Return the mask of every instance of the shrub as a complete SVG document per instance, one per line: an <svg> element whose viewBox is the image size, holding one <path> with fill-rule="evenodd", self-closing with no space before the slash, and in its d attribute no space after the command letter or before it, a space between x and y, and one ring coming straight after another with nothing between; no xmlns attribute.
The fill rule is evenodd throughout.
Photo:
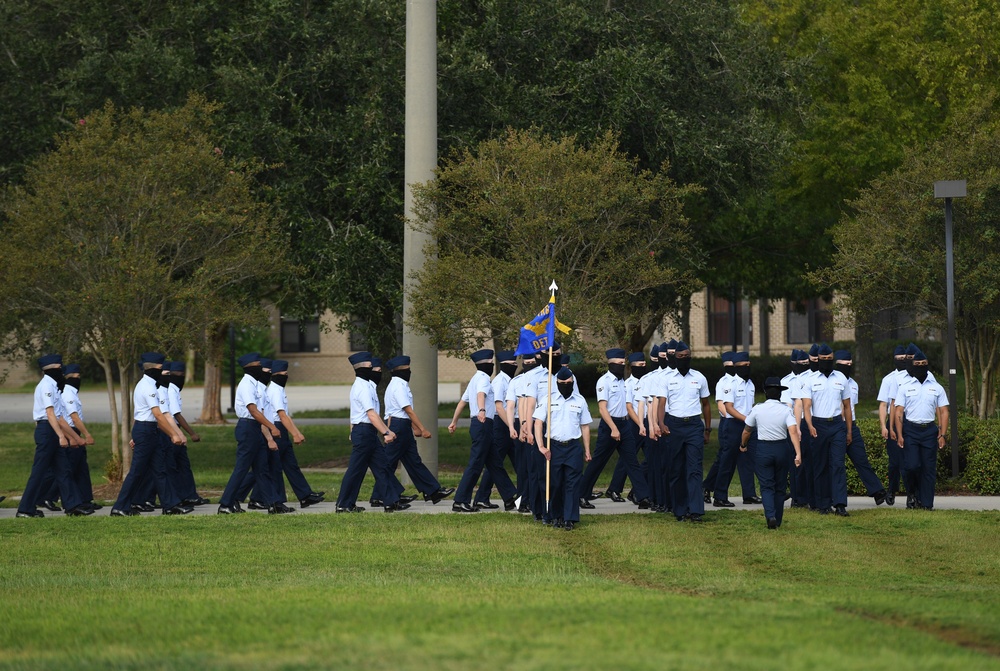
<svg viewBox="0 0 1000 671"><path fill-rule="evenodd" d="M965 476L970 489L984 495L1000 495L1000 422L992 420L978 422L975 438L969 446L967 456L967 466L965 472Z"/></svg>

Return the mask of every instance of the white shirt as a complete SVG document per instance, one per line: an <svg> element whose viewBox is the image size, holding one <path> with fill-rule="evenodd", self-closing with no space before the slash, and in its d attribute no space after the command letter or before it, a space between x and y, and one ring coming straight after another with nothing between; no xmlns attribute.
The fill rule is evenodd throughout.
<svg viewBox="0 0 1000 671"><path fill-rule="evenodd" d="M796 376L797 387L789 390L793 399L809 398L809 386L813 377L821 374L816 371L808 370Z"/></svg>
<svg viewBox="0 0 1000 671"><path fill-rule="evenodd" d="M279 411L285 411L287 415L287 397L284 388L279 385L273 383L269 383L265 390L267 400L265 417L274 424L280 422Z"/></svg>
<svg viewBox="0 0 1000 671"><path fill-rule="evenodd" d="M754 405L755 395L755 386L752 380L744 380L736 375L733 386L733 401L734 409L744 416L748 414Z"/></svg>
<svg viewBox="0 0 1000 671"><path fill-rule="evenodd" d="M508 389L511 382L511 377L506 373L501 370L493 379L491 384L495 401L503 404L506 400Z"/></svg>
<svg viewBox="0 0 1000 671"><path fill-rule="evenodd" d="M596 395L598 401L605 401L607 405L607 411L612 418L621 418L627 416L627 404L633 402L630 386L623 380L618 380L609 370L597 380Z"/></svg>
<svg viewBox="0 0 1000 671"><path fill-rule="evenodd" d="M901 371L893 370L883 377L878 394L877 399L880 403L883 402L891 405L894 402L900 381L909 377L905 370Z"/></svg>
<svg viewBox="0 0 1000 671"><path fill-rule="evenodd" d="M402 419L409 419L409 417L403 409L408 406L412 408L413 404L413 397L411 389L406 381L398 377L392 377L386 388L384 398L386 404L385 409L385 419L393 418Z"/></svg>
<svg viewBox="0 0 1000 671"><path fill-rule="evenodd" d="M58 418L59 414L58 410L61 405L61 396L58 390L58 383L48 375L44 375L36 386L34 394L33 415L34 421L48 420L46 409L51 406Z"/></svg>
<svg viewBox="0 0 1000 671"><path fill-rule="evenodd" d="M715 390L715 401L724 403L728 401L732 403L732 386L733 382L736 377L732 372L732 366L727 366L725 374L718 380ZM722 417L728 417L724 410L720 410Z"/></svg>
<svg viewBox="0 0 1000 671"><path fill-rule="evenodd" d="M245 374L237 385L235 401L235 411L238 418L243 419L253 419L247 407L252 404L263 413L262 404L263 406L261 386L254 378L249 375Z"/></svg>
<svg viewBox="0 0 1000 671"><path fill-rule="evenodd" d="M75 424L72 418L72 414L76 413L82 421L83 419L82 407L79 398L79 393L76 388L66 383L62 395L62 401L65 411L65 418L70 427L75 428Z"/></svg>
<svg viewBox="0 0 1000 671"><path fill-rule="evenodd" d="M528 373L522 373L517 375L513 378L508 386L504 399L507 404L513 404L514 411L513 416L515 419L519 419L518 404L518 399L527 396L527 387L526 382L529 378Z"/></svg>
<svg viewBox="0 0 1000 671"><path fill-rule="evenodd" d="M478 393L483 393L485 397L485 408L485 418L490 419L494 418L496 409L495 408L493 389L490 378L487 374L482 371L477 370L470 380L467 390L468 394L468 402L471 417L476 418L480 410L478 398Z"/></svg>
<svg viewBox="0 0 1000 671"><path fill-rule="evenodd" d="M646 418L647 409L645 406L641 414L639 412L639 403L645 400L642 390L642 378L637 378L633 375L625 379L625 383L629 390L632 400L633 407L640 419Z"/></svg>
<svg viewBox="0 0 1000 671"><path fill-rule="evenodd" d="M856 422L857 416L855 410L855 408L859 400L859 386L853 378L848 378L849 397L850 399L852 419Z"/></svg>
<svg viewBox="0 0 1000 671"><path fill-rule="evenodd" d="M701 399L709 397L710 393L706 378L698 371L691 369L686 375L682 376L676 370L673 375L665 376L666 384L666 401L669 414L675 417L689 417L702 414Z"/></svg>
<svg viewBox="0 0 1000 671"><path fill-rule="evenodd" d="M757 427L758 440L771 441L785 440L789 436L788 427L796 427L797 423L790 408L779 400L770 399L753 407L747 416L746 426L752 428Z"/></svg>
<svg viewBox="0 0 1000 671"><path fill-rule="evenodd" d="M364 423L372 424L367 414L369 410L374 410L378 412L377 408L378 404L377 394L374 386L368 381L361 378L356 378L352 385L350 392L350 421L352 425Z"/></svg>
<svg viewBox="0 0 1000 671"><path fill-rule="evenodd" d="M812 402L811 415L816 418L828 418L842 416L843 412L842 401L850 398L850 392L846 377L836 369L827 376L819 372L808 380L805 391Z"/></svg>
<svg viewBox="0 0 1000 671"><path fill-rule="evenodd" d="M794 407L795 398L793 395L793 390L797 389L798 383L797 378L799 377L794 373L790 373L781 379L781 385L787 387L787 389L781 391L780 401L790 407Z"/></svg>
<svg viewBox="0 0 1000 671"><path fill-rule="evenodd" d="M551 412L551 418L547 426L548 435L555 441L566 442L582 437L582 425L589 425L593 422L587 403L581 395L575 392L567 399L558 391L554 391L549 399L550 410L543 405L537 406L533 414L534 419L545 421L547 412Z"/></svg>
<svg viewBox="0 0 1000 671"><path fill-rule="evenodd" d="M897 406L903 406L906 419L912 422L925 423L936 421L936 408L948 406L949 404L944 388L929 376L922 384L910 375L909 381L899 386L895 402Z"/></svg>
<svg viewBox="0 0 1000 671"><path fill-rule="evenodd" d="M134 412L133 417L135 421L148 422L156 421L152 409L159 406L156 382L144 373L137 383L133 393L133 406Z"/></svg>
<svg viewBox="0 0 1000 671"><path fill-rule="evenodd" d="M171 415L182 414L182 402L180 390L175 383L170 383L167 389L168 393L169 410Z"/></svg>

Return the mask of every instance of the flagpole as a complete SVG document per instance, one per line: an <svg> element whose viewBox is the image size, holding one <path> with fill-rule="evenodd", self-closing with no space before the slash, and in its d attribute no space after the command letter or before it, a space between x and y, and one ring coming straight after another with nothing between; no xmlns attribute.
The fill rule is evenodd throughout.
<svg viewBox="0 0 1000 671"><path fill-rule="evenodd" d="M550 338L549 347L549 354L547 384L547 412L546 435L546 448L548 452L548 458L546 461L546 514L551 520L550 489L551 457L551 437L552 433L551 418L551 409L553 349L554 343ZM550 286L551 295L550 302L554 304L555 294L557 286L554 280ZM554 333L555 314L551 315Z"/></svg>

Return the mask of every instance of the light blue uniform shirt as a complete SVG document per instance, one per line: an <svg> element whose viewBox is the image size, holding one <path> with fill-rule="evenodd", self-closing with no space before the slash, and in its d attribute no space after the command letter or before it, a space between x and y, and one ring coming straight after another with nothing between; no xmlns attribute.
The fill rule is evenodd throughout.
<svg viewBox="0 0 1000 671"><path fill-rule="evenodd" d="M49 375L44 375L36 386L34 393L33 416L34 421L40 421L49 419L46 412L47 407L52 407L57 417L60 416L59 410L61 406L61 396L58 390L58 385Z"/></svg>
<svg viewBox="0 0 1000 671"><path fill-rule="evenodd" d="M548 434L552 440L567 442L582 437L582 425L589 425L593 422L587 403L581 395L575 392L566 400L559 391L555 391L550 396L551 420L547 426ZM545 422L548 411L544 404L536 407L532 418Z"/></svg>
<svg viewBox="0 0 1000 671"><path fill-rule="evenodd" d="M855 422L857 419L855 408L859 400L859 386L853 378L848 378L849 395L851 407L852 418Z"/></svg>
<svg viewBox="0 0 1000 671"><path fill-rule="evenodd" d="M394 418L401 419L410 419L404 410L406 406L413 407L413 397L411 389L406 381L398 377L393 377L389 382L386 389L384 398L386 405L384 419Z"/></svg>
<svg viewBox="0 0 1000 671"><path fill-rule="evenodd" d="M518 404L518 399L528 395L528 385L526 384L530 377L530 370L526 373L522 373L515 376L508 385L504 400L508 404L513 404L514 414L514 419L519 419Z"/></svg>
<svg viewBox="0 0 1000 671"><path fill-rule="evenodd" d="M156 421L153 411L154 407L159 408L159 401L156 383L148 376L144 374L137 383L133 393L133 417L135 421L148 422Z"/></svg>
<svg viewBox="0 0 1000 671"><path fill-rule="evenodd" d="M235 411L238 418L243 419L254 419L246 407L253 404L259 411L263 412L261 394L261 385L253 378L249 375L245 374L237 385L235 400Z"/></svg>
<svg viewBox="0 0 1000 671"><path fill-rule="evenodd" d="M948 406L949 402L943 386L928 377L922 384L914 378L908 375L909 381L900 385L895 400L895 404L904 408L905 419L919 423L935 422L937 408Z"/></svg>
<svg viewBox="0 0 1000 671"><path fill-rule="evenodd" d="M738 376L736 376L733 389L733 404L736 411L745 416L749 413L754 404L755 396L755 386L752 380L744 380Z"/></svg>
<svg viewBox="0 0 1000 671"><path fill-rule="evenodd" d="M811 416L818 418L830 418L844 415L842 401L850 398L850 392L847 379L843 374L835 370L829 376L819 373L809 379L806 385L806 391L812 403Z"/></svg>
<svg viewBox="0 0 1000 671"><path fill-rule="evenodd" d="M789 390L793 399L801 399L810 397L809 390L813 377L821 374L816 371L808 370L796 376L797 387Z"/></svg>
<svg viewBox="0 0 1000 671"><path fill-rule="evenodd" d="M287 399L285 389L279 385L270 382L265 389L266 405L265 416L270 422L275 423L281 421L278 412L283 409L287 413Z"/></svg>
<svg viewBox="0 0 1000 671"><path fill-rule="evenodd" d="M82 411L82 407L79 398L79 393L77 389L67 384L64 388L61 398L65 413L65 418L70 427L75 428L75 424L72 418L72 414L76 413L82 421L84 419Z"/></svg>
<svg viewBox="0 0 1000 671"><path fill-rule="evenodd" d="M666 397L668 413L676 417L689 417L702 414L701 400L711 395L705 376L693 369L683 376L675 371L673 375L666 377Z"/></svg>
<svg viewBox="0 0 1000 671"><path fill-rule="evenodd" d="M733 402L733 386L736 376L731 371L732 367L725 367L726 373L718 380L715 390L715 402ZM720 410L721 417L728 417L724 410Z"/></svg>
<svg viewBox="0 0 1000 671"><path fill-rule="evenodd" d="M641 420L646 417L646 409L644 406L642 414L639 414L639 403L645 400L642 391L642 378L637 378L632 374L624 381L629 391L632 401L633 408Z"/></svg>
<svg viewBox="0 0 1000 671"><path fill-rule="evenodd" d="M758 440L771 441L783 440L789 437L788 427L796 427L797 423L790 408L779 400L770 399L753 407L747 416L746 426L757 429Z"/></svg>
<svg viewBox="0 0 1000 671"><path fill-rule="evenodd" d="M161 413L165 415L170 415L169 392L167 387L158 385L157 388L157 396Z"/></svg>
<svg viewBox="0 0 1000 671"><path fill-rule="evenodd" d="M907 377L906 371L901 371L893 370L883 377L877 397L878 402L890 404L894 403L899 384L899 382Z"/></svg>
<svg viewBox="0 0 1000 671"><path fill-rule="evenodd" d="M627 404L632 402L632 397L629 385L623 380L618 380L609 370L597 380L596 393L597 401L607 401L607 410L611 417L620 419L627 416Z"/></svg>
<svg viewBox="0 0 1000 671"><path fill-rule="evenodd" d="M470 380L467 390L468 394L468 402L471 417L476 418L480 410L478 398L479 392L485 395L485 408L485 419L492 419L495 415L495 407L493 389L489 376L482 371L477 370Z"/></svg>
<svg viewBox="0 0 1000 671"><path fill-rule="evenodd" d="M787 387L787 389L781 391L780 401L790 407L794 407L795 397L792 392L798 388L798 376L794 373L790 373L781 379L781 385Z"/></svg>
<svg viewBox="0 0 1000 671"><path fill-rule="evenodd" d="M182 402L180 389L178 388L176 384L170 383L167 389L168 393L169 411L171 415L174 415L182 413Z"/></svg>
<svg viewBox="0 0 1000 671"><path fill-rule="evenodd" d="M378 404L377 394L371 383L361 378L356 378L350 390L350 421L352 425L364 423L372 424L367 414L369 410L374 410L378 412L377 408Z"/></svg>
<svg viewBox="0 0 1000 671"><path fill-rule="evenodd" d="M491 384L495 401L499 402L503 405L505 403L509 387L512 380L510 376L501 370L493 379Z"/></svg>

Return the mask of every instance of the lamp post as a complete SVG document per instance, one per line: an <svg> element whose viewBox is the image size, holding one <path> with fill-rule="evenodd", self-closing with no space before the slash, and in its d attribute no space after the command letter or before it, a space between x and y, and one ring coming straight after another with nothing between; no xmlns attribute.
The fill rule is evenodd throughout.
<svg viewBox="0 0 1000 671"><path fill-rule="evenodd" d="M950 180L948 181L935 181L934 186L934 197L945 199L946 276L947 311L948 327L948 356L949 396L952 404L957 404L957 393L956 384L957 362L954 304L954 276L952 208L952 198L967 197L967 180ZM954 411L950 413L951 419L951 430L952 475L956 478L959 474L959 458L958 413Z"/></svg>

